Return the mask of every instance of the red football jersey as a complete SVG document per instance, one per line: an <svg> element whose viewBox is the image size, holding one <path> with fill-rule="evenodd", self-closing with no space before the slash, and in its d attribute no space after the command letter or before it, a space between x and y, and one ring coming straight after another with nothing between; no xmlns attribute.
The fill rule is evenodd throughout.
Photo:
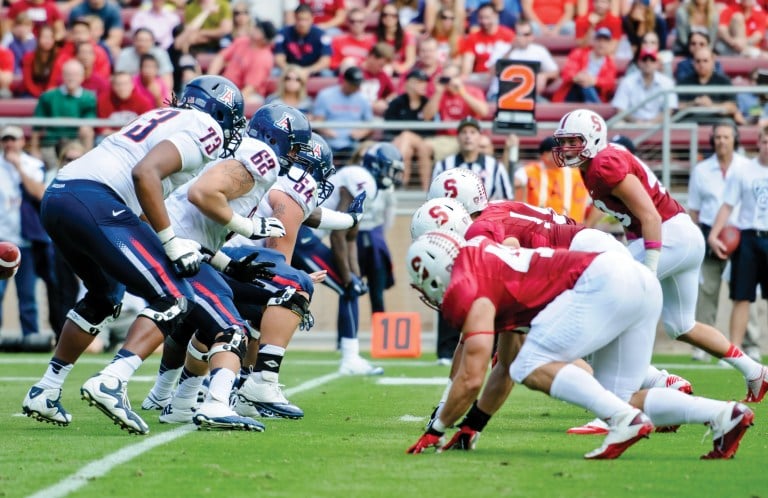
<svg viewBox="0 0 768 498"><path fill-rule="evenodd" d="M549 247L554 248L568 248L575 235L586 227L565 216L559 215L548 208L541 208L517 201L496 201L490 203L472 223L465 234L465 239L470 239L476 236L485 236L499 243L510 237L518 238L522 247L529 248Z"/></svg>
<svg viewBox="0 0 768 498"><path fill-rule="evenodd" d="M586 171L582 170L583 178L595 206L605 212L614 216L622 225L627 233L628 239L642 238L641 224L621 200L611 194L612 189L617 185L629 174L636 176L640 181L656 207L663 222L686 210L669 194L646 164L624 148L610 143L592 159Z"/></svg>
<svg viewBox="0 0 768 498"><path fill-rule="evenodd" d="M493 242L486 238L478 237L468 241L467 245L463 247L454 263L450 282L445 292L441 308L444 317L454 326L461 328L474 301L483 297L490 299L496 308L495 326L497 331L509 331L519 327L529 326L532 319L544 308L564 291L573 288L579 277L599 254L595 253L544 248L534 249L513 249Z"/></svg>

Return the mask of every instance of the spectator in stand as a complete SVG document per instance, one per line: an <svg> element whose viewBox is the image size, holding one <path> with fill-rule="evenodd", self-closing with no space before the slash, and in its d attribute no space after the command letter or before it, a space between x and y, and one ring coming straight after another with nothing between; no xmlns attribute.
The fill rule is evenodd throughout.
<svg viewBox="0 0 768 498"><path fill-rule="evenodd" d="M515 11L508 7L506 0L488 0L488 1L497 13L500 25L510 28L514 27L518 19L519 8ZM475 10L470 16L469 19L470 31L474 31L480 28L478 19L479 11Z"/></svg>
<svg viewBox="0 0 768 498"><path fill-rule="evenodd" d="M316 122L351 121L370 122L373 118L372 108L360 89L364 79L363 73L360 68L354 66L344 70L341 83L324 89L317 95L312 114ZM369 128L363 129L322 128L321 122L315 131L324 136L335 153L341 152L350 153L364 140L372 134L373 129Z"/></svg>
<svg viewBox="0 0 768 498"><path fill-rule="evenodd" d="M4 19L0 20L0 32L6 32L10 29L11 23L20 13L25 12L33 22L33 31L36 38L39 38L41 29L45 26L52 28L55 40L60 41L64 41L66 31L64 18L56 2L52 0L19 0L9 3L7 15Z"/></svg>
<svg viewBox="0 0 768 498"><path fill-rule="evenodd" d="M11 84L12 86L14 76L13 72L15 63L13 53L8 49L0 45L0 99L4 99L11 98L13 95L11 89Z"/></svg>
<svg viewBox="0 0 768 498"><path fill-rule="evenodd" d="M300 4L309 6L313 16L313 24L324 31L328 36L334 36L340 33L346 17L346 9L345 0L300 0Z"/></svg>
<svg viewBox="0 0 768 498"><path fill-rule="evenodd" d="M681 81L695 74L694 61L695 54L702 48L712 48L707 32L696 28L689 33L688 42L688 51L691 55L679 61L675 69L674 77L676 81ZM715 72L725 76L725 74L719 61L715 59Z"/></svg>
<svg viewBox="0 0 768 498"><path fill-rule="evenodd" d="M559 214L568 216L579 223L584 223L590 203L590 198L581 176L580 170L573 168L560 168L554 160L552 152L557 143L554 137L548 136L539 143L539 160L529 163L525 166L517 169L514 175L515 200L542 208L550 208Z"/></svg>
<svg viewBox="0 0 768 498"><path fill-rule="evenodd" d="M236 38L230 46L224 49L215 56L208 69L208 74L221 74L240 88L244 99L249 102L262 103L266 97L269 80L274 64L274 55L271 48L271 41L276 37L276 30L270 21L251 21L248 37Z"/></svg>
<svg viewBox="0 0 768 498"><path fill-rule="evenodd" d="M478 7L477 14L480 29L467 35L464 39L462 47L462 62L461 73L466 76L472 73L485 73L493 69L488 65L492 52L509 48L515 38L515 34L512 29L499 24L499 16L491 3L484 3Z"/></svg>
<svg viewBox="0 0 768 498"><path fill-rule="evenodd" d="M3 206L0 216L0 240L17 244L21 253L21 264L14 278L18 303L18 314L21 324L22 333L25 337L31 334L39 333L38 312L35 290L36 279L33 241L25 231L25 224L30 222L29 217L37 213L31 212L30 200L39 203L45 188L44 181L44 166L42 161L24 152L24 131L16 126L4 126L0 132L0 140L2 147L2 156L0 156L0 201ZM8 283L6 278L0 281L0 305L2 303ZM47 238L37 218L37 222L43 237ZM2 313L0 309L0 323L2 320Z"/></svg>
<svg viewBox="0 0 768 498"><path fill-rule="evenodd" d="M189 81L198 76L202 75L201 67L195 58L188 54L180 56L177 66L177 70L174 74L174 84L177 89L176 93L181 94Z"/></svg>
<svg viewBox="0 0 768 498"><path fill-rule="evenodd" d="M489 67L494 68L496 61L500 59L511 59L527 61L539 61L540 65L536 78L536 86L537 94L541 95L546 89L550 81L557 79L560 74L560 70L546 46L533 42L534 33L531 22L525 19L520 19L515 26L516 37L511 47L507 48L501 47L501 51L492 53L489 62ZM494 77L487 91L487 101L496 101L499 83L494 71Z"/></svg>
<svg viewBox="0 0 768 498"><path fill-rule="evenodd" d="M394 48L395 54L392 70L395 75L405 74L411 69L416 60L416 55L415 38L412 33L405 30L400 22L398 10L396 6L392 3L386 3L382 5L379 15L379 20L375 32L376 42L385 42L389 44Z"/></svg>
<svg viewBox="0 0 768 498"><path fill-rule="evenodd" d="M95 15L90 15L82 18L89 24L92 39L95 40L97 45L102 48L109 58L110 67L114 67L114 60L118 54L113 53L112 49L103 38L104 34L104 23L102 19Z"/></svg>
<svg viewBox="0 0 768 498"><path fill-rule="evenodd" d="M729 117L739 125L744 124L745 120L738 108L735 101L735 95L726 95L708 92L703 87L700 95L688 94L682 94L679 98L679 109L694 107L704 107L710 109L712 113L700 113L692 114L685 120L700 122L709 122L718 121ZM677 86L732 86L730 78L715 71L714 55L711 49L707 47L702 47L696 53L693 59L695 73L677 81Z"/></svg>
<svg viewBox="0 0 768 498"><path fill-rule="evenodd" d="M159 47L164 50L168 50L173 44L173 30L182 22L176 10L170 10L165 8L165 0L151 0L148 9L138 9L131 18L130 25L131 32L135 34L139 29L146 29L151 32Z"/></svg>
<svg viewBox="0 0 768 498"><path fill-rule="evenodd" d="M482 120L489 113L489 108L482 91L478 88L464 83L457 64L449 64L444 67L436 85L434 94L430 97L423 111L424 121L432 121L439 117L440 121L458 121L466 117L474 117ZM432 150L432 155L435 162L440 161L446 157L457 152L458 144L455 138L457 131L449 129L439 131L436 136L425 139Z"/></svg>
<svg viewBox="0 0 768 498"><path fill-rule="evenodd" d="M288 64L295 64L305 69L309 75L320 74L329 74L331 51L330 39L325 34L323 30L313 25L313 13L309 6L302 4L295 9L295 25L285 27L276 38L274 47L275 57L275 64L282 72Z"/></svg>
<svg viewBox="0 0 768 498"><path fill-rule="evenodd" d="M741 55L753 58L759 57L766 38L766 28L768 24L768 18L765 12L756 0L742 0L739 2L730 4L720 13L718 29L718 39L715 45L715 50L722 55Z"/></svg>
<svg viewBox="0 0 768 498"><path fill-rule="evenodd" d="M434 26L435 14L439 6L439 0L392 0L391 3L397 8L399 15L399 23L407 31L417 36L430 32Z"/></svg>
<svg viewBox="0 0 768 498"><path fill-rule="evenodd" d="M594 0L592 11L583 15L579 16L575 19L575 37L579 46L587 46L594 38L595 33L601 28L606 28L610 31L613 42L611 49L612 52L616 45L623 35L622 22L621 18L611 12L611 0Z"/></svg>
<svg viewBox="0 0 768 498"><path fill-rule="evenodd" d="M525 17L529 21L535 36L546 38L561 35L572 36L575 32L575 0L522 0L522 7Z"/></svg>
<svg viewBox="0 0 768 498"><path fill-rule="evenodd" d="M552 98L553 102L575 102L594 103L609 102L616 88L617 80L617 69L611 53L613 46L611 30L603 26L595 32L593 46L581 47L574 48L569 55L561 74L562 84L555 92Z"/></svg>
<svg viewBox="0 0 768 498"><path fill-rule="evenodd" d="M220 44L222 49L228 48L232 44L234 40L240 37L248 38L255 19L250 16L248 3L242 0L232 3L233 27L231 33L222 38Z"/></svg>
<svg viewBox="0 0 768 498"><path fill-rule="evenodd" d="M350 60L354 61L356 66L361 64L376 41L374 35L366 32L366 19L364 11L359 8L353 8L348 11L347 18L347 24L348 32L339 34L332 39L331 44L331 53L330 68L334 71L338 71L343 61Z"/></svg>
<svg viewBox="0 0 768 498"><path fill-rule="evenodd" d="M710 44L716 40L719 20L718 10L715 4L714 0L687 0L676 10L675 17L675 40L673 48L674 54L690 56L693 54L689 49L690 35L695 31L699 31L705 33Z"/></svg>
<svg viewBox="0 0 768 498"><path fill-rule="evenodd" d="M739 109L749 124L757 124L760 129L768 124L768 95L761 93L750 92L748 93L740 93L736 96ZM766 82L766 76L768 72L755 68L750 75L750 83L753 85L764 85Z"/></svg>
<svg viewBox="0 0 768 498"><path fill-rule="evenodd" d="M595 10L595 4L594 0L576 0L576 18L590 13ZM615 16L620 16L622 12L622 0L609 0L609 11Z"/></svg>
<svg viewBox="0 0 768 498"><path fill-rule="evenodd" d="M371 104L372 110L376 116L382 116L386 110L390 102L396 95L395 87L390 77L386 72L386 68L391 62L394 54L391 46L385 43L377 43L371 50L361 66L360 66L363 71L364 80L361 86L361 91ZM355 64L350 62L342 66L342 70Z"/></svg>
<svg viewBox="0 0 768 498"><path fill-rule="evenodd" d="M429 97L434 93L436 82L443 69L439 54L438 44L436 40L432 38L423 38L419 40L417 47L417 61L413 69L420 69L428 78L425 96ZM410 72L401 76L398 83L398 93L404 92L406 83L407 76Z"/></svg>
<svg viewBox="0 0 768 498"><path fill-rule="evenodd" d="M157 61L152 54L145 54L140 57L140 66L139 73L133 77L133 82L136 89L153 103L153 107L162 107L171 101L171 93L170 88L159 74L159 66Z"/></svg>
<svg viewBox="0 0 768 498"><path fill-rule="evenodd" d="M131 74L124 72L116 71L111 78L110 90L99 96L97 102L97 117L103 119L110 119L119 120L126 123L138 116L154 108L153 102L135 88ZM102 128L96 131L99 137L103 138L119 130L119 126L114 128Z"/></svg>
<svg viewBox="0 0 768 498"><path fill-rule="evenodd" d="M140 28L133 32L132 41L132 45L123 48L115 65L115 72L126 72L132 75L137 75L139 72L141 56L148 54L152 55L158 63L159 67L159 74L163 79L169 88L173 85L173 73L174 69L168 53L163 49L156 45L153 33L147 28Z"/></svg>
<svg viewBox="0 0 768 498"><path fill-rule="evenodd" d="M438 45L438 61L441 65L449 62L458 62L460 55L461 41L462 43L464 32L464 14L463 9L442 7L438 12L437 20L431 32L431 37L437 41Z"/></svg>
<svg viewBox="0 0 768 498"><path fill-rule="evenodd" d="M27 12L22 12L14 20L10 31L3 38L1 45L9 49L14 54L14 65L13 72L15 77L22 76L22 63L23 59L26 54L34 51L37 43L32 30L33 24Z"/></svg>
<svg viewBox="0 0 768 498"><path fill-rule="evenodd" d="M109 91L110 85L109 80L95 73L94 72L94 63L95 59L94 46L87 42L78 44L76 48L75 59L79 61L83 66L84 70L84 80L82 84L83 88L91 91L96 95L97 99L101 94Z"/></svg>
<svg viewBox="0 0 768 498"><path fill-rule="evenodd" d="M55 43L53 26L46 26L40 29L37 41L37 46L33 52L26 54L22 62L23 71L22 82L22 96L38 97L45 91L54 86L52 79L52 74L53 66L57 56L58 48Z"/></svg>
<svg viewBox="0 0 768 498"><path fill-rule="evenodd" d="M611 103L618 111L623 111L636 108L631 114L625 116L624 121L642 124L659 123L663 120L664 95L649 101L645 101L648 97L661 91L673 89L675 84L673 80L659 71L660 67L658 52L652 49L645 49L640 52L638 62L639 70L625 76L621 80ZM676 93L667 93L666 97L670 110L675 111L678 106L678 97ZM637 108L635 106L643 103L641 107Z"/></svg>
<svg viewBox="0 0 768 498"><path fill-rule="evenodd" d="M248 0L250 8L250 13L252 17L256 17L262 20L267 20L272 22L275 27L279 30L286 26L294 25L295 21L294 11L299 5L299 0L271 0L267 2L260 0Z"/></svg>
<svg viewBox="0 0 768 498"><path fill-rule="evenodd" d="M231 5L228 0L191 0L184 9L183 28L175 39L174 45L182 54L215 53L221 49L221 40L231 33L233 26Z"/></svg>
<svg viewBox="0 0 768 498"><path fill-rule="evenodd" d="M107 0L82 0L82 2L74 6L70 12L68 17L70 24L76 20L87 16L94 15L98 16L104 22L104 32L102 40L109 46L111 54L115 56L119 53L123 43L124 29L120 6Z"/></svg>
<svg viewBox="0 0 768 498"><path fill-rule="evenodd" d="M653 8L650 4L650 0L633 0L628 14L622 17L622 23L623 31L634 52L639 47L642 38L646 33L653 32L657 34L660 45L659 50L663 50L666 48L667 32L666 22L663 17L655 13Z"/></svg>
<svg viewBox="0 0 768 498"><path fill-rule="evenodd" d="M390 140L395 147L397 147L403 157L404 168L403 177L403 185L408 187L415 157L418 161L418 168L420 184L423 191L427 191L431 177L432 162L431 160L432 150L424 137L434 135L430 130L403 130L399 133L388 130L385 134L385 139ZM414 68L405 77L405 91L391 101L384 115L384 119L388 122L399 121L425 121L423 111L428 101L426 94L429 77L422 69Z"/></svg>
<svg viewBox="0 0 768 498"><path fill-rule="evenodd" d="M637 48L633 51L633 55L625 71L624 77L634 73L640 70L639 60L641 51L653 51L660 52L659 48L660 43L657 35L655 31L651 31L643 35ZM669 65L664 65L662 72L666 74L667 69L671 70L671 64ZM662 61L662 56L659 52L658 57ZM671 77L671 73L666 75Z"/></svg>
<svg viewBox="0 0 768 498"><path fill-rule="evenodd" d="M307 95L307 78L306 73L300 66L294 65L288 65L285 68L278 81L277 91L268 97L265 102L266 104L277 103L285 104L295 108L307 115L311 115L313 104L313 100Z"/></svg>
<svg viewBox="0 0 768 498"><path fill-rule="evenodd" d="M34 117L43 118L63 117L80 118L96 118L96 97L94 93L83 88L84 71L82 64L77 59L70 59L63 65L62 72L63 84L45 92L40 96L34 111ZM43 160L50 169L57 164L57 152L56 147L65 141L77 138L89 149L93 147L94 137L94 130L91 126L69 127L34 127L30 138L30 153Z"/></svg>
<svg viewBox="0 0 768 498"><path fill-rule="evenodd" d="M53 66L51 79L54 84L60 84L62 80L62 68L65 63L75 57L76 46L81 43L88 42L94 46L95 60L94 65L94 72L103 77L108 79L111 74L111 66L109 56L105 50L93 39L91 32L89 23L84 19L77 19L72 22L68 31L68 39L58 51L56 59Z"/></svg>

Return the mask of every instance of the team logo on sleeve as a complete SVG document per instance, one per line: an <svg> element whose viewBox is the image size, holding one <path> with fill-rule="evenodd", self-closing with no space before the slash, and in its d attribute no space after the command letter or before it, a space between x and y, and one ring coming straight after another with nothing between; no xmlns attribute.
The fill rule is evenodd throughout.
<svg viewBox="0 0 768 498"><path fill-rule="evenodd" d="M230 107L234 106L235 95L231 87L225 87L223 92L217 97L217 101L218 100Z"/></svg>

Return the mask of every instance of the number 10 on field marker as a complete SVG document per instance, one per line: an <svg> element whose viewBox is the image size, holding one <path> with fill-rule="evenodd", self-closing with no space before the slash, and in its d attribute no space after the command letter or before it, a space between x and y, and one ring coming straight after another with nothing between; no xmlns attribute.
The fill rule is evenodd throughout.
<svg viewBox="0 0 768 498"><path fill-rule="evenodd" d="M371 357L376 358L418 358L421 354L421 326L419 312L377 312L372 315Z"/></svg>

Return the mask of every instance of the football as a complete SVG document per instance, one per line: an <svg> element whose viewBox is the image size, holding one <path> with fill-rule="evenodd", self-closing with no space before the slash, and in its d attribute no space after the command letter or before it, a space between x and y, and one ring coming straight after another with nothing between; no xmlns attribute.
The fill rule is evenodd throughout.
<svg viewBox="0 0 768 498"><path fill-rule="evenodd" d="M726 255L730 256L738 247L740 242L741 234L740 230L736 227L732 225L727 225L719 232L718 239L722 242L726 249Z"/></svg>
<svg viewBox="0 0 768 498"><path fill-rule="evenodd" d="M21 259L20 249L14 244L10 242L0 242L0 279L4 280L13 277L18 269Z"/></svg>

